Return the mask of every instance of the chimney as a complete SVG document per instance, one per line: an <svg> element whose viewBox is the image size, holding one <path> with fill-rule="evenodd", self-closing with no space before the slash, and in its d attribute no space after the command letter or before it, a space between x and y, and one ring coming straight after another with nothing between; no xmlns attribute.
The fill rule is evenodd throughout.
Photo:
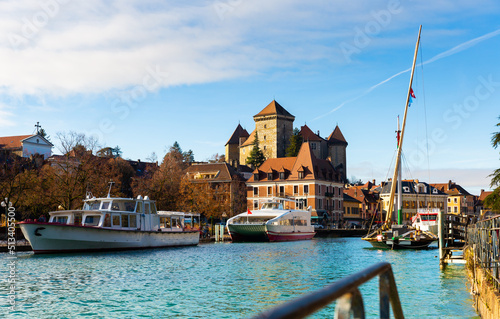
<svg viewBox="0 0 500 319"><path fill-rule="evenodd" d="M450 180L449 179L448 186L448 190L450 190L452 185L452 181Z"/></svg>

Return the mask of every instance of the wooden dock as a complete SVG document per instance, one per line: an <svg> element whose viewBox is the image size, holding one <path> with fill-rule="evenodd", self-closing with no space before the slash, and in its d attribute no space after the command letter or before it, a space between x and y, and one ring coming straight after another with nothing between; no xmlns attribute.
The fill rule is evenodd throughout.
<svg viewBox="0 0 500 319"><path fill-rule="evenodd" d="M460 216L453 214L445 214L444 212L440 212L439 217L439 246L440 266L442 267L448 264L465 264L465 262L463 251L466 241L468 221L468 216Z"/></svg>

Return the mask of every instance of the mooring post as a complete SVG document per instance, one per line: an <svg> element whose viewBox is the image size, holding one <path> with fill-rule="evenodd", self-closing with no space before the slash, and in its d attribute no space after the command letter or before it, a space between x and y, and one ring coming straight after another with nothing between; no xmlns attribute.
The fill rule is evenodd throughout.
<svg viewBox="0 0 500 319"><path fill-rule="evenodd" d="M443 267L444 263L444 259L445 255L444 251L445 245L444 237L445 215L444 211L440 210L439 215L438 231L439 241L439 253L440 267Z"/></svg>

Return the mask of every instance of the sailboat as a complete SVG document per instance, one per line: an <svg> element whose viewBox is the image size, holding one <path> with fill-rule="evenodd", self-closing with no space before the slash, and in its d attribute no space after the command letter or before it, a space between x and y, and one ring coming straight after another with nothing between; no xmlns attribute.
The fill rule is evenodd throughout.
<svg viewBox="0 0 500 319"><path fill-rule="evenodd" d="M427 248L430 244L439 238L432 233L413 228L406 225L401 225L401 195L402 191L401 182L401 160L402 148L408 109L413 93L412 84L419 46L421 30L422 26L420 26L418 34L412 66L410 80L404 113L401 132L398 131L398 147L395 167L390 190L389 205L384 223L379 229L370 232L362 239L370 243L373 247L383 249L420 249ZM394 208L394 203L396 188L398 186L398 224L392 224L392 215Z"/></svg>

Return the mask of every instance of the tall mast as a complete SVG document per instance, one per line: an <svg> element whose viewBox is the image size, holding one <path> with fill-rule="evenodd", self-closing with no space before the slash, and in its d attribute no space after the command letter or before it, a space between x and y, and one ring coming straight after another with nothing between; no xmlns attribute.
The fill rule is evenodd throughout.
<svg viewBox="0 0 500 319"><path fill-rule="evenodd" d="M394 209L394 199L396 186L396 182L399 170L403 141L405 129L408 108L409 104L412 85L418 50L420 38L421 30L422 26L420 25L416 44L415 49L409 85L406 102L402 125L402 129L399 141L398 146L396 161L394 172L391 184L390 196L389 201L389 207L387 211L386 220L386 225L390 222L392 218L392 213Z"/></svg>
<svg viewBox="0 0 500 319"><path fill-rule="evenodd" d="M400 224L402 223L402 166L400 163L398 171L397 186L398 191L397 202L397 223ZM398 118L398 127L397 136L398 146L399 148L399 143L401 131L400 128L399 115ZM401 158L398 158L399 162L401 162Z"/></svg>

